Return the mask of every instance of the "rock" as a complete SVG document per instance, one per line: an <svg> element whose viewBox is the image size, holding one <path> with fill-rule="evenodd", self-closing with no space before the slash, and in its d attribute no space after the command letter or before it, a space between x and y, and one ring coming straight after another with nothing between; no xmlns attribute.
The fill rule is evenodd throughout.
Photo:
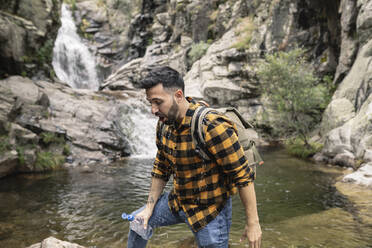
<svg viewBox="0 0 372 248"><path fill-rule="evenodd" d="M358 170L344 177L342 181L345 182L353 183L358 184L372 188L372 163L369 163L362 165Z"/></svg>
<svg viewBox="0 0 372 248"><path fill-rule="evenodd" d="M323 117L321 129L321 134L324 135L328 133L331 130L344 124L355 116L355 111L354 106L351 101L345 98L340 98L338 99L334 99L327 107L324 113L323 112Z"/></svg>
<svg viewBox="0 0 372 248"><path fill-rule="evenodd" d="M13 8L0 7L0 40L1 44L0 51L0 59L1 63L0 70L0 77L4 77L4 74L11 75L17 74L18 75L27 73L28 76L33 76L38 74L40 70L49 71L51 66L51 58L49 52L57 34L57 30L59 26L59 21L60 2L49 0L21 0L17 1L7 1L15 3Z"/></svg>
<svg viewBox="0 0 372 248"><path fill-rule="evenodd" d="M12 152L5 152L5 154L2 154L0 157L0 178L1 178L14 173L16 171L18 163L18 156L15 154L10 153Z"/></svg>
<svg viewBox="0 0 372 248"><path fill-rule="evenodd" d="M345 151L344 153L338 153L330 162L333 164L342 166L347 167L354 167L355 165L355 157L353 154L353 153Z"/></svg>
<svg viewBox="0 0 372 248"><path fill-rule="evenodd" d="M81 168L81 172L84 173L93 173L94 172L93 169L88 166L89 165L85 165Z"/></svg>
<svg viewBox="0 0 372 248"><path fill-rule="evenodd" d="M8 89L9 89L12 94L15 95L24 102L32 104L34 104L38 101L40 96L38 95L42 94L37 86L28 78L17 76L6 79L5 79L3 83L9 85Z"/></svg>
<svg viewBox="0 0 372 248"><path fill-rule="evenodd" d="M317 153L311 158L317 163L322 163L324 164L328 162L328 157L324 155L320 152L318 153Z"/></svg>
<svg viewBox="0 0 372 248"><path fill-rule="evenodd" d="M76 244L65 241L59 240L53 237L50 237L45 239L40 243L34 244L26 248L86 248L83 246Z"/></svg>
<svg viewBox="0 0 372 248"><path fill-rule="evenodd" d="M19 165L17 169L18 172L26 173L33 172L37 172L44 171L34 167L37 158L36 151L37 150L31 149L25 149L23 152L22 157L23 161L19 163ZM17 155L20 156L20 155L21 154Z"/></svg>
<svg viewBox="0 0 372 248"><path fill-rule="evenodd" d="M39 139L37 135L29 130L24 128L18 124L12 123L10 128L9 137L16 140L17 145L22 145L20 146L28 145L37 144Z"/></svg>
<svg viewBox="0 0 372 248"><path fill-rule="evenodd" d="M359 13L357 19L357 28L359 41L361 45L365 44L365 43L369 42L372 36L372 30L371 32L372 26L372 2L370 1L358 1L358 8L360 8Z"/></svg>
<svg viewBox="0 0 372 248"><path fill-rule="evenodd" d="M372 162L372 149L366 149L363 157L363 160L367 162Z"/></svg>
<svg viewBox="0 0 372 248"><path fill-rule="evenodd" d="M370 161L369 154L372 147L371 139L372 125L372 96L369 90L372 86L370 78L372 77L372 69L371 65L372 59L372 40L371 40L361 48L355 61L349 73L344 79L337 89L333 97L331 102L325 111L321 125L321 132L325 139L324 147L322 153L331 159L345 156L343 154L351 152L356 160L362 160L366 157L365 161ZM341 162L337 158L334 162Z"/></svg>
<svg viewBox="0 0 372 248"><path fill-rule="evenodd" d="M341 46L339 60L334 78L334 84L339 84L349 71L354 61L357 54L358 48L358 42L355 38L355 32L356 21L358 14L358 10L356 1L350 0L341 1L340 11L341 13Z"/></svg>
<svg viewBox="0 0 372 248"><path fill-rule="evenodd" d="M68 140L71 145L71 159L75 165L82 163L95 162L108 163L118 157L127 156L133 152L127 139L131 135L125 132L128 130L121 130L120 126L115 125L115 122L121 123L122 114L120 113L122 104L130 109L132 104L127 102L130 97L139 96L135 91L121 94L111 94L107 92L101 94L86 90L74 90L63 85L53 84L43 81L38 81L36 84L31 81L27 84L23 83L24 79L19 77L11 77L6 80L0 81L0 91L8 91L14 98L23 99L28 102L22 102L15 112L13 105L0 103L0 108L7 112L14 112L13 122L11 125L11 135L17 144L38 144L38 138L36 134L44 132L48 132ZM35 160L35 150L26 150L24 155L26 162L20 171L34 171L33 164ZM49 106L46 110L44 106L35 104L40 103L37 92L43 92L49 100ZM23 89L16 91L14 87L16 85Z"/></svg>

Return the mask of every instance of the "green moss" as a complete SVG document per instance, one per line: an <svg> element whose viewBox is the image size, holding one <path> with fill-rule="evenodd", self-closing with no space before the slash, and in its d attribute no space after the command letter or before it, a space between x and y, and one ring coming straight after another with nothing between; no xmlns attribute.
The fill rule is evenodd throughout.
<svg viewBox="0 0 372 248"><path fill-rule="evenodd" d="M310 147L305 146L304 142L302 139L298 138L293 138L295 139L290 139L285 142L285 147L287 151L290 155L304 159L308 158L321 151L323 147L323 145L318 143L310 143Z"/></svg>
<svg viewBox="0 0 372 248"><path fill-rule="evenodd" d="M39 170L44 170L42 171L49 170L54 170L62 166L65 160L65 158L63 155L55 154L51 152L38 152L35 164L35 168L36 168Z"/></svg>

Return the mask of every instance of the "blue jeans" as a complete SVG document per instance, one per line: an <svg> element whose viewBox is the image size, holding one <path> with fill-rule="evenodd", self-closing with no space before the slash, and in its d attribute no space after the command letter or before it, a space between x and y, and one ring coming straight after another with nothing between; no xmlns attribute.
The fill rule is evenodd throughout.
<svg viewBox="0 0 372 248"><path fill-rule="evenodd" d="M228 248L229 233L231 224L232 206L232 202L230 198L221 212L217 217L201 230L193 233L198 244L198 247L205 248ZM187 221L187 218L185 214L182 210L175 215L170 211L168 204L168 193L164 193L158 200L148 224L153 228L172 225L180 223L187 223L191 231L191 228ZM143 239L138 234L131 230L129 232L127 248L141 248L146 247L148 241ZM143 210L145 206L144 206L131 214L135 215Z"/></svg>

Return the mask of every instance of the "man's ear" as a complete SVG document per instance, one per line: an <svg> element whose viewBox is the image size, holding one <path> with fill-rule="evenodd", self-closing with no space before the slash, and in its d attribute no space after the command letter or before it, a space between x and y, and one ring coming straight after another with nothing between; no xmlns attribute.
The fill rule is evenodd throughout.
<svg viewBox="0 0 372 248"><path fill-rule="evenodd" d="M176 99L177 102L181 102L181 101L184 97L182 90L178 89L175 93L174 95Z"/></svg>

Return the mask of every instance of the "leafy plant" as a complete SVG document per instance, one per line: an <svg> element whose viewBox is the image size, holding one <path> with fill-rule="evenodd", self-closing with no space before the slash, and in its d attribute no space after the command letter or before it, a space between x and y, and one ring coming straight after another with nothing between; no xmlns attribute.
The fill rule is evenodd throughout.
<svg viewBox="0 0 372 248"><path fill-rule="evenodd" d="M260 86L262 94L269 99L272 111L271 116L273 128L281 135L294 135L299 137L307 148L311 147L308 141L308 133L321 121L321 115L330 100L329 92L325 86L319 83L319 79L313 75L313 73L305 60L303 49L295 49L288 52L279 52L274 54L266 55L266 61L260 63L258 71L258 76L260 80Z"/></svg>
<svg viewBox="0 0 372 248"><path fill-rule="evenodd" d="M59 144L64 143L64 139L63 137L59 137L55 134L50 132L44 132L40 134L40 135L42 142L46 145L50 145L48 144L54 143Z"/></svg>
<svg viewBox="0 0 372 248"><path fill-rule="evenodd" d="M44 44L37 52L37 57L38 61L37 62L41 65L43 65L45 63L50 64L52 63L53 49L54 43L52 39L48 39Z"/></svg>
<svg viewBox="0 0 372 248"><path fill-rule="evenodd" d="M190 64L192 64L196 61L200 59L207 51L210 45L202 41L201 42L193 44L189 53L188 54L188 55L190 59Z"/></svg>

